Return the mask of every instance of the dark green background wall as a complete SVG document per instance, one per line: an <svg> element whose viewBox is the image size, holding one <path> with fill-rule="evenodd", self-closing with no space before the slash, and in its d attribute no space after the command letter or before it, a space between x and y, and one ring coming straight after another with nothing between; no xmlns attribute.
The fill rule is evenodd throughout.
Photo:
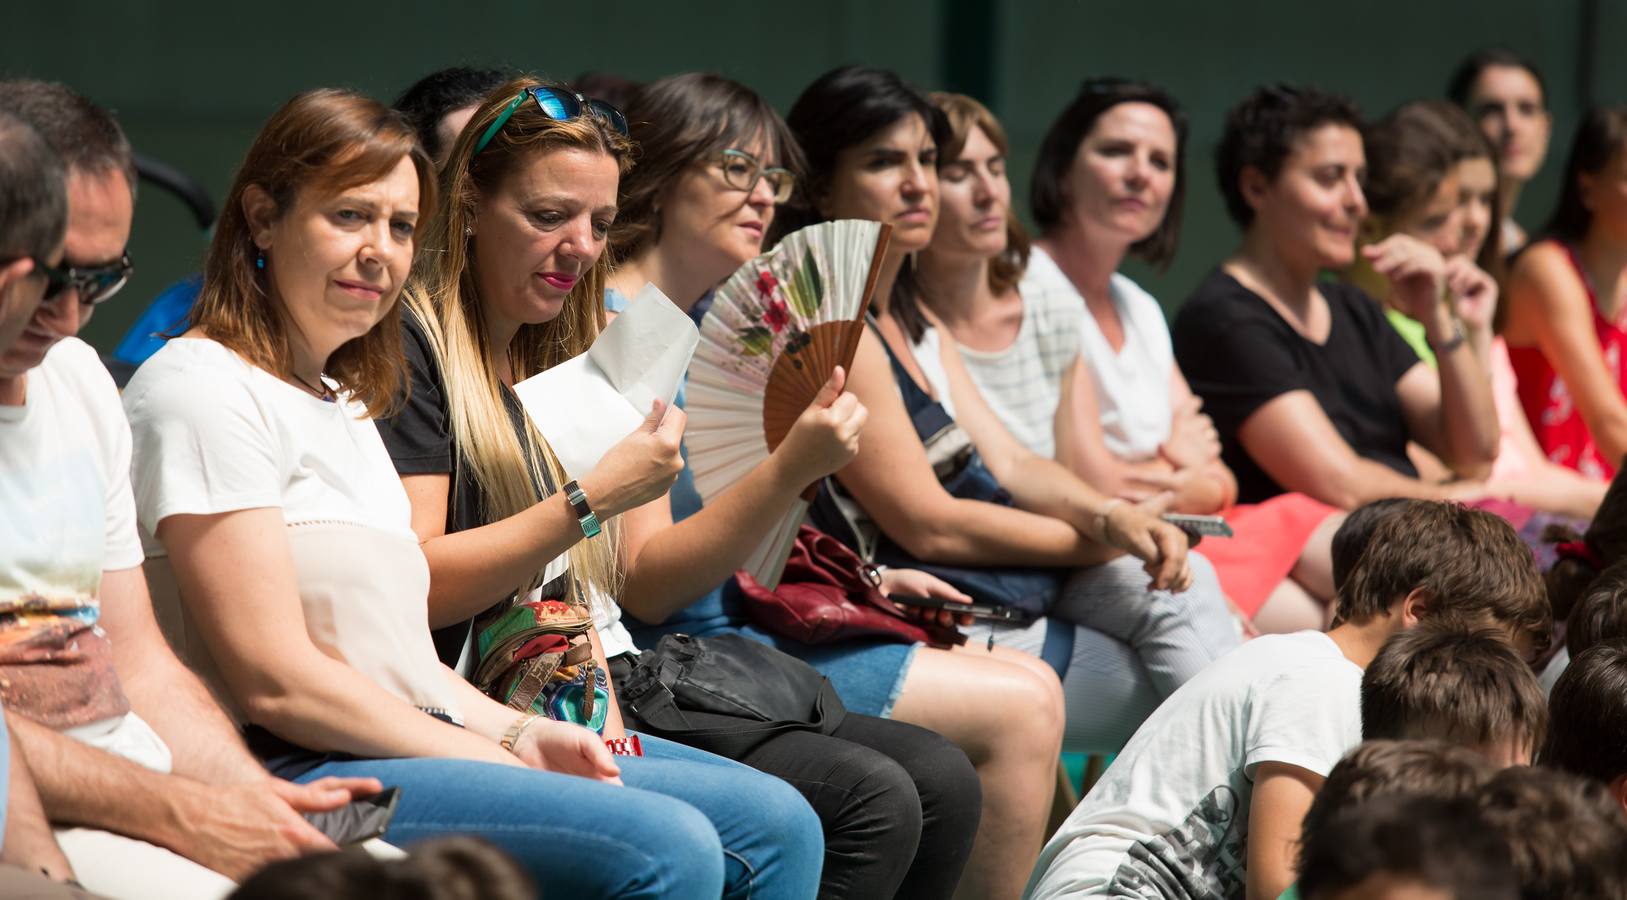
<svg viewBox="0 0 1627 900"><path fill-rule="evenodd" d="M1051 118L1085 75L1118 74L1155 79L1170 88L1188 108L1193 124L1187 219L1180 255L1165 275L1134 271L1170 307L1177 303L1234 239L1214 188L1209 156L1226 109L1251 87L1266 80L1312 81L1350 94L1375 115L1407 99L1438 94L1455 60L1476 47L1501 43L1533 56L1547 69L1557 133L1548 168L1521 203L1521 218L1531 225L1547 210L1571 129L1588 101L1627 101L1627 60L1617 51L1627 33L1627 4L1606 0L1481 0L1475 3L1390 0L1340 4L1287 0L1012 0L828 0L823 4L712 0L697 3L606 0L577 4L474 0L453 6L419 0L389 4L301 0L238 6L193 0L58 0L7 4L0 74L62 80L116 111L139 150L191 172L220 198L255 129L274 108L298 90L325 85L350 86L387 100L422 73L451 64L506 64L565 79L590 68L645 79L696 68L718 71L754 86L783 110L806 83L833 65L859 61L891 66L924 87L965 89L991 104L1011 132L1016 193L1023 198L1033 150ZM138 268L133 284L89 325L86 337L109 349L152 295L198 265L206 240L177 201L153 188L141 193L131 249Z"/></svg>

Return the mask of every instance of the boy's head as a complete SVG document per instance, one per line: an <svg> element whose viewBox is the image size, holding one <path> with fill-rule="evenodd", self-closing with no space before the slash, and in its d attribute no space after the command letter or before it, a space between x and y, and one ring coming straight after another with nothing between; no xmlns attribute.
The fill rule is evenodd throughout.
<svg viewBox="0 0 1627 900"><path fill-rule="evenodd" d="M1605 783L1618 804L1627 810L1627 642L1608 642L1592 647L1573 659L1554 686L1550 698L1550 729L1540 757L1543 764Z"/></svg>
<svg viewBox="0 0 1627 900"><path fill-rule="evenodd" d="M1302 831L1305 840L1322 829L1336 815L1353 807L1382 798L1421 796L1446 801L1474 800L1496 769L1482 756L1467 748L1438 740L1367 740L1344 757L1329 773L1303 820Z"/></svg>
<svg viewBox="0 0 1627 900"><path fill-rule="evenodd" d="M1339 810L1314 832L1306 830L1302 849L1299 884L1300 897L1309 900L1519 900L1507 852L1497 830L1487 823L1471 800L1405 795L1378 798Z"/></svg>
<svg viewBox="0 0 1627 900"><path fill-rule="evenodd" d="M1558 770L1539 767L1512 767L1495 774L1481 791L1480 806L1485 819L1503 834L1523 898L1532 900L1594 900L1627 896L1627 824L1616 802L1602 785Z"/></svg>
<svg viewBox="0 0 1627 900"><path fill-rule="evenodd" d="M1361 555L1370 543L1377 525L1390 513L1409 503L1420 502L1404 498L1386 498L1370 502L1349 513L1331 540L1331 555L1333 583L1336 591L1342 590Z"/></svg>
<svg viewBox="0 0 1627 900"><path fill-rule="evenodd" d="M1466 625L1492 627L1508 633L1513 643L1523 651L1542 649L1551 638L1552 623L1548 602L1531 553L1513 529L1502 517L1453 503L1415 500L1399 504L1382 515L1339 593L1338 619L1359 625L1390 616L1399 630L1425 619L1448 620Z"/></svg>
<svg viewBox="0 0 1627 900"><path fill-rule="evenodd" d="M1466 630L1449 621L1428 623L1392 636L1364 672L1361 690L1363 736L1367 739L1440 739L1471 748L1499 765L1528 764L1547 727L1547 707L1542 690L1531 670L1500 633L1487 629Z"/></svg>
<svg viewBox="0 0 1627 900"><path fill-rule="evenodd" d="M1571 608L1566 620L1565 641L1567 652L1573 661L1599 642L1627 639L1627 559L1607 567L1589 583L1579 599Z"/></svg>

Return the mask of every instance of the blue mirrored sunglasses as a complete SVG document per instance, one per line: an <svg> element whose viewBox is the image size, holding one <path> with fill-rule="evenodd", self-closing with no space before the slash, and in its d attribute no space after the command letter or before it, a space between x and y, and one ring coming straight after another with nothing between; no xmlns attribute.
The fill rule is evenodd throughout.
<svg viewBox="0 0 1627 900"><path fill-rule="evenodd" d="M556 121L566 121L588 114L599 116L623 136L628 135L628 126L624 115L613 106L601 100L586 98L579 94L543 86L525 89L509 103L481 136L474 149L476 156L485 149L528 97L534 100L539 108L550 118Z"/></svg>

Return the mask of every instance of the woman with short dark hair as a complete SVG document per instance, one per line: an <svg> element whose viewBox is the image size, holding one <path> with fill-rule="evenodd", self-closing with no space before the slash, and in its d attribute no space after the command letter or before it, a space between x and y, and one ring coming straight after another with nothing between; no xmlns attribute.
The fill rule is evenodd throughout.
<svg viewBox="0 0 1627 900"><path fill-rule="evenodd" d="M1432 372L1386 322L1379 307L1356 287L1319 280L1323 271L1350 266L1367 206L1361 183L1366 163L1358 112L1348 100L1313 88L1276 85L1258 89L1230 112L1215 162L1228 212L1245 233L1238 249L1205 279L1177 315L1173 335L1177 361L1221 433L1222 457L1238 478L1241 502L1259 502L1293 490L1344 510L1381 497L1463 498L1478 493L1478 486L1443 486L1422 481L1406 453L1409 439L1422 443L1463 478L1483 477L1495 457L1498 433L1489 380L1442 298L1445 264L1437 250L1402 234L1362 248L1368 263L1392 285L1396 304L1423 325L1440 364Z"/></svg>

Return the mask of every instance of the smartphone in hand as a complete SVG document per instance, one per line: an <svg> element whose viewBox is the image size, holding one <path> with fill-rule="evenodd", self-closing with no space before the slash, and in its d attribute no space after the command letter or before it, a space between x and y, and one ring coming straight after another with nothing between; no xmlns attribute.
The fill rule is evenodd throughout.
<svg viewBox="0 0 1627 900"><path fill-rule="evenodd" d="M314 826L340 847L350 846L383 836L395 812L400 792L398 787L390 787L378 793L357 799L341 807L329 811L305 813L305 818Z"/></svg>
<svg viewBox="0 0 1627 900"><path fill-rule="evenodd" d="M887 598L898 604L946 611L958 614L969 614L975 619L1020 622L1024 621L1022 614L1013 608L990 604L970 603L955 601L932 597L916 597L894 594Z"/></svg>
<svg viewBox="0 0 1627 900"><path fill-rule="evenodd" d="M1203 515L1191 515L1175 513L1165 513L1160 518L1196 536L1233 538L1233 529L1221 516Z"/></svg>

